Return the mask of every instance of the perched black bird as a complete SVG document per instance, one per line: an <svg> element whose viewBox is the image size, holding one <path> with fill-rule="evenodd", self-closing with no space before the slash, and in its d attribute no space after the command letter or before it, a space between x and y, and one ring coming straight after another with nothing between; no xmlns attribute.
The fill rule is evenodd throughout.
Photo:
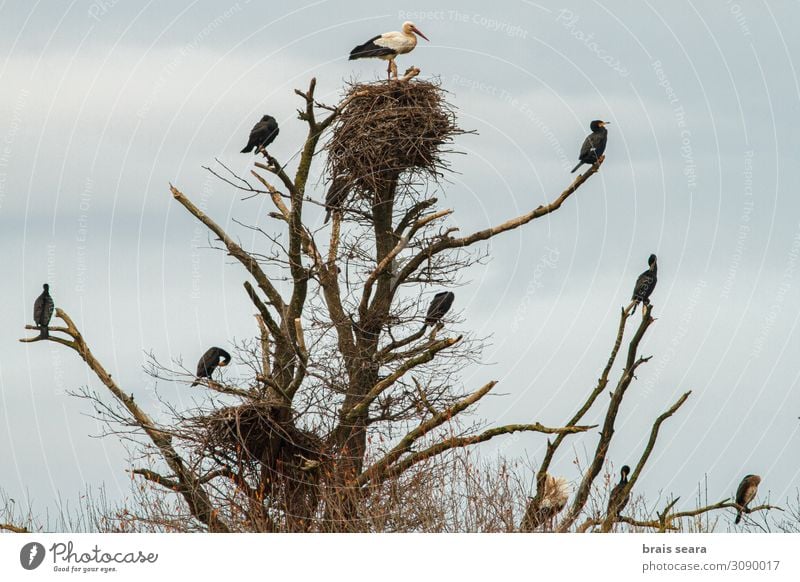
<svg viewBox="0 0 800 582"><path fill-rule="evenodd" d="M329 221L333 211L340 208L346 199L349 192L349 183L347 179L339 176L335 176L332 181L330 186L326 194L325 205L327 212L324 222L326 225Z"/></svg>
<svg viewBox="0 0 800 582"><path fill-rule="evenodd" d="M39 297L35 300L34 307L34 322L40 329L40 338L44 339L49 337L48 325L54 312L54 302L49 293L49 285L45 283L43 286L43 291Z"/></svg>
<svg viewBox="0 0 800 582"><path fill-rule="evenodd" d="M609 497L607 512L609 514L615 510L615 518L625 507L629 500L629 495L622 498L623 490L628 483L628 476L631 470L628 465L624 465L621 469L621 478L619 482L612 490Z"/></svg>
<svg viewBox="0 0 800 582"><path fill-rule="evenodd" d="M278 124L274 117L266 114L253 128L250 134L248 143L241 153L248 153L254 150L257 153L272 143L277 136L279 132Z"/></svg>
<svg viewBox="0 0 800 582"><path fill-rule="evenodd" d="M574 173L582 164L594 164L603 154L606 148L607 138L607 131L605 126L610 123L600 120L595 120L590 123L591 134L586 137L581 148L579 156L579 163L572 169L571 173Z"/></svg>
<svg viewBox="0 0 800 582"><path fill-rule="evenodd" d="M432 326L438 323L442 318L450 309L453 303L455 297L453 292L440 292L435 295L430 304L427 311L423 330L428 326Z"/></svg>
<svg viewBox="0 0 800 582"><path fill-rule="evenodd" d="M194 386L198 384L200 378L210 377L218 366L227 366L231 360L230 354L221 348L217 347L212 347L206 351L198 362L196 374L197 380L190 385Z"/></svg>
<svg viewBox="0 0 800 582"><path fill-rule="evenodd" d="M737 516L734 523L736 524L740 523L743 512L747 509L747 505L755 498L761 479L758 475L749 474L743 478L737 489L735 501L739 508L737 511Z"/></svg>
<svg viewBox="0 0 800 582"><path fill-rule="evenodd" d="M632 296L633 308L640 302L645 306L650 304L649 298L655 287L657 282L657 258L655 254L651 254L648 260L649 269L643 272L637 279Z"/></svg>

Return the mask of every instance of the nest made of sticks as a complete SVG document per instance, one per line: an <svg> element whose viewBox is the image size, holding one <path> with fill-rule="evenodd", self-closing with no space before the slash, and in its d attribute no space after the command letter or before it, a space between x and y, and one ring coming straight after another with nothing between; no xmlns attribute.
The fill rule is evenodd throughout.
<svg viewBox="0 0 800 582"><path fill-rule="evenodd" d="M278 462L299 467L318 460L322 457L323 442L314 434L297 428L291 420L282 418L284 409L269 401L251 402L239 405L221 408L207 415L192 418L192 425L204 436L200 439L204 447L224 456L236 456L239 460L259 462L275 470Z"/></svg>
<svg viewBox="0 0 800 582"><path fill-rule="evenodd" d="M393 187L399 176L405 172L424 174L433 179L439 179L448 165L443 158L443 146L452 142L455 136L464 133L456 124L455 111L445 98L447 93L435 82L414 80L350 85L345 96L348 103L335 122L330 139L327 144L327 170L332 181L346 184L348 191L370 196Z"/></svg>

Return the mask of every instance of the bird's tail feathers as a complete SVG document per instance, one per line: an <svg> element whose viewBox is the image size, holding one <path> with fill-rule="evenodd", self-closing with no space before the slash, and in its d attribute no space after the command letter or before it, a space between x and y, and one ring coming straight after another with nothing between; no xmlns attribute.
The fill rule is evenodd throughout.
<svg viewBox="0 0 800 582"><path fill-rule="evenodd" d="M737 512L737 516L734 522L735 524L739 524L742 518L742 511L740 508Z"/></svg>
<svg viewBox="0 0 800 582"><path fill-rule="evenodd" d="M329 221L331 217L332 211L330 210L328 210L325 217L324 222L324 224L327 224Z"/></svg>
<svg viewBox="0 0 800 582"><path fill-rule="evenodd" d="M248 145L243 150L242 149L240 153L249 153L252 151L253 147Z"/></svg>
<svg viewBox="0 0 800 582"><path fill-rule="evenodd" d="M584 162L580 161L571 171L571 173L575 173L581 165L583 165Z"/></svg>
<svg viewBox="0 0 800 582"><path fill-rule="evenodd" d="M39 338L41 339L45 339L49 338L49 330L47 326L42 326L40 329L40 333Z"/></svg>
<svg viewBox="0 0 800 582"><path fill-rule="evenodd" d="M190 386L191 387L193 387L199 384L199 380L195 380Z"/></svg>

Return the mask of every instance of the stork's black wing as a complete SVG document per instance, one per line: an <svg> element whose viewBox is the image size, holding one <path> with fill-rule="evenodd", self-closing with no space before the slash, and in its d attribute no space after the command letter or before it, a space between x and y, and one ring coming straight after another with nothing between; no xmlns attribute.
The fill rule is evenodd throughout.
<svg viewBox="0 0 800 582"><path fill-rule="evenodd" d="M394 55L396 51L390 48L381 46L374 43L383 35L377 35L365 43L352 49L350 53L349 60L353 60L361 58L370 58Z"/></svg>

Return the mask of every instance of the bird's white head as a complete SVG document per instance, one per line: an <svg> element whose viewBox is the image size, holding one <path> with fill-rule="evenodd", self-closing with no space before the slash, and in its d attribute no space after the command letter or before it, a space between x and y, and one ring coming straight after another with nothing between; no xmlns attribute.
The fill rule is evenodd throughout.
<svg viewBox="0 0 800 582"><path fill-rule="evenodd" d="M418 35L427 41L430 40L418 29L414 23L410 21L405 21L402 26L402 30L404 34L409 35L415 34Z"/></svg>

